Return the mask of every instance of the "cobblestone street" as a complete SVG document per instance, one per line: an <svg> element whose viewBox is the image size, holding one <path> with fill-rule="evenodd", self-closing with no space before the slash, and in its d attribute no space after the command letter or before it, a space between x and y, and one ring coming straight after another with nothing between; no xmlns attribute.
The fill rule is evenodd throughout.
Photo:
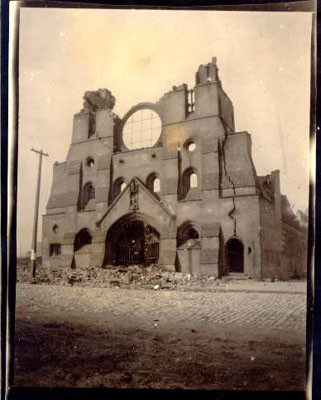
<svg viewBox="0 0 321 400"><path fill-rule="evenodd" d="M32 313L39 309L49 316L57 311L55 305L59 306L60 317L80 312L85 317L100 320L100 316L107 320L113 320L119 323L130 321L140 326L148 325L155 319L159 319L159 324L174 324L178 326L187 322L191 324L213 323L236 324L253 328L262 328L288 330L294 332L305 332L306 300L304 295L287 293L263 293L223 292L208 293L141 290L130 290L73 287L67 289L63 287L49 286L44 287L27 285L19 286L17 310L18 314L28 315L28 308Z"/></svg>
<svg viewBox="0 0 321 400"><path fill-rule="evenodd" d="M190 368L199 370L200 377L191 383L192 387L211 387L226 388L254 386L263 389L274 382L276 389L293 389L302 388L304 384L304 364L306 299L305 294L240 292L181 292L175 291L91 288L35 285L22 284L17 286L16 383L25 385L43 381L42 385L53 384L60 385L59 376L63 385L112 385L147 387L191 387L186 382L188 372L181 372L180 377L173 376L173 371L159 383L157 376L146 378L146 366L154 362L153 373L159 371L164 375L169 367L167 360L180 358L178 354L191 354L185 363L198 362ZM64 374L56 376L52 372L50 382L46 377L47 369L53 371L53 357L57 359L57 353L64 357L64 348L75 348L73 358L101 351L106 357L106 348L99 350L100 346L106 345L106 340L100 339L99 345L95 344L97 332L101 332L101 338L107 333L113 336L114 347L109 361L120 356L125 342L127 356L116 368L122 368L121 374L109 373L106 379L106 369L100 367L94 379L82 376L66 378ZM45 357L39 349L42 345L48 361L37 362L38 368L42 369L43 379L39 370L34 376L28 367L32 362L31 357ZM223 378L225 368L234 368L235 377L226 383ZM141 348L141 360L128 353L129 342L131 349ZM40 342L30 343L33 329L37 329ZM241 374L252 374L255 365L255 375L263 375L256 381L251 381L251 376L245 377ZM48 335L55 344L52 350L45 345ZM216 370L216 379L208 376L210 369ZM131 377L127 383L123 378L123 373L129 373ZM246 372L248 360L252 360L251 371ZM156 359L157 355L165 358L161 364ZM218 378L217 371L218 365L222 375ZM218 355L213 363L213 354ZM30 354L26 354L27 343ZM239 371L240 383L236 378ZM204 383L200 378L207 377ZM65 357L66 370L68 363ZM72 362L75 369L75 358Z"/></svg>

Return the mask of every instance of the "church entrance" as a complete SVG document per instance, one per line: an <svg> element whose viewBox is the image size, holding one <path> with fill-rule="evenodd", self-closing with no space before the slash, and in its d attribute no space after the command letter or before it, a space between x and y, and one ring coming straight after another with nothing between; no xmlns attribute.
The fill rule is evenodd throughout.
<svg viewBox="0 0 321 400"><path fill-rule="evenodd" d="M146 265L157 263L159 256L159 243L160 235L153 227L139 220L129 221L124 221L114 224L107 234L105 260L104 264L123 265L131 265L135 264Z"/></svg>
<svg viewBox="0 0 321 400"><path fill-rule="evenodd" d="M243 273L244 271L244 247L242 243L239 239L235 238L233 238L228 241L226 246L227 252L227 260L230 274L231 273Z"/></svg>

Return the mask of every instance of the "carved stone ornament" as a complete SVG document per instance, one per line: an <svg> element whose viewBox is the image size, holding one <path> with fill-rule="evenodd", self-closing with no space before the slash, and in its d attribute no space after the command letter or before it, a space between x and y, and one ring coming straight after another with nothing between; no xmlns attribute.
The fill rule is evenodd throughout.
<svg viewBox="0 0 321 400"><path fill-rule="evenodd" d="M135 180L131 182L130 187L130 204L129 209L132 210L137 210L139 209L138 200L138 196L139 188L137 183Z"/></svg>

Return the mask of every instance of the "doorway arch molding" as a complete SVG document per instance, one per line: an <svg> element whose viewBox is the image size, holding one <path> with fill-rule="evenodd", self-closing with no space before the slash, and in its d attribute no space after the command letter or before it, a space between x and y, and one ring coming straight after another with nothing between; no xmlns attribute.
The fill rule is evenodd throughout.
<svg viewBox="0 0 321 400"><path fill-rule="evenodd" d="M132 213L128 213L119 218L111 224L106 233L106 237L104 238L107 238L108 232L116 226L122 226L137 221L142 222L146 224L151 226L159 232L161 239L164 235L166 231L166 229L157 220L150 216L144 213L138 212L137 211Z"/></svg>

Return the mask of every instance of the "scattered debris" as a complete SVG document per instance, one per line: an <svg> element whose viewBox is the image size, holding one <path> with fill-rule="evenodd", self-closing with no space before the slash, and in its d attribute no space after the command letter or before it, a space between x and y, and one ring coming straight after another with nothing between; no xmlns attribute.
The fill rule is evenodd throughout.
<svg viewBox="0 0 321 400"><path fill-rule="evenodd" d="M110 281L111 288L112 287L120 287L120 282L117 280L112 280L114 281Z"/></svg>
<svg viewBox="0 0 321 400"><path fill-rule="evenodd" d="M196 276L179 272L172 272L163 270L159 265L153 264L148 266L136 265L122 266L88 267L87 268L77 267L77 269L60 269L56 271L49 271L39 267L37 271L36 283L41 284L47 284L76 286L123 288L129 287L146 288L157 290L163 289L168 290L174 290L179 288L183 290L187 286L193 286L198 285L204 287L209 286L213 288L221 283L212 276ZM30 274L25 274L26 267L18 269L18 282L30 282Z"/></svg>
<svg viewBox="0 0 321 400"><path fill-rule="evenodd" d="M173 271L164 270L158 264L154 264L147 266L141 265L115 266L109 265L102 267L97 266L70 268L62 268L52 271L47 270L38 265L36 278L33 283L40 284L90 287L99 287L119 289L134 288L138 289L161 290L204 291L229 290L230 282L226 277L219 279L212 276L200 276ZM24 262L18 262L17 271L17 281L21 283L32 283L30 271L28 271L28 260L21 260ZM261 282L261 286L268 286L272 280L270 278ZM250 283L253 285L258 281L251 279Z"/></svg>

